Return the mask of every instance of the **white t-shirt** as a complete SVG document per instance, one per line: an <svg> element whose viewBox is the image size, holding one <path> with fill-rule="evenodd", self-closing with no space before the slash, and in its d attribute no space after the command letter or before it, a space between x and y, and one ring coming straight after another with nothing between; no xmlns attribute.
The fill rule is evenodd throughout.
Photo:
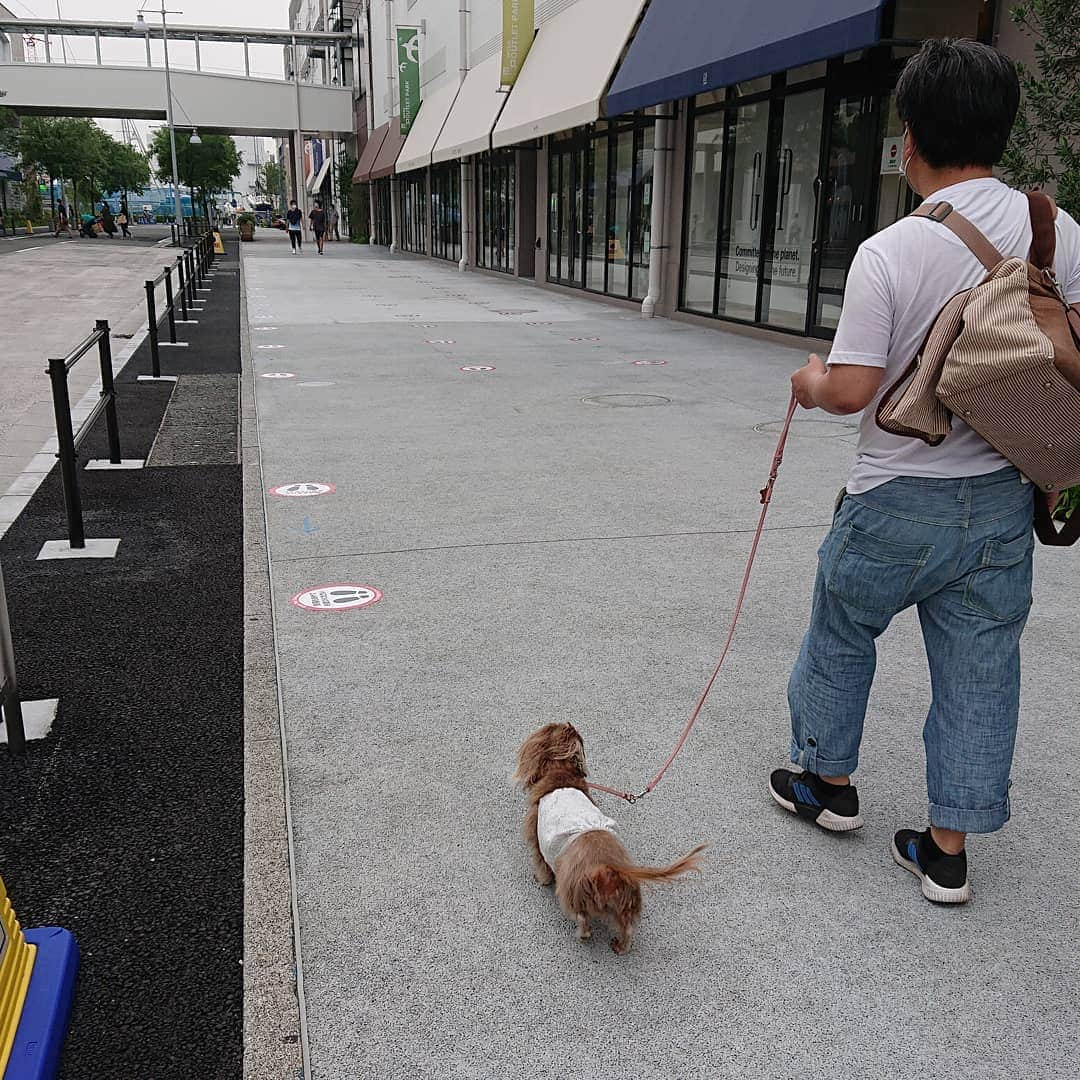
<svg viewBox="0 0 1080 1080"><path fill-rule="evenodd" d="M886 368L881 390L867 407L861 421L857 457L846 488L851 494L863 493L897 476L945 478L983 475L1005 467L1009 463L972 430L954 416L951 433L937 448L917 439L890 435L877 426L875 415L880 397L891 387L917 353L940 310L953 295L979 283L987 271L956 235L939 223L924 218L906 217L867 239L857 250L847 280L841 317L828 362ZM970 220L1004 256L1026 257L1032 240L1027 197L993 178L981 178L952 185L927 196L927 202L945 201ZM1059 209L1056 222L1055 271L1069 303L1080 302L1080 227L1070 215Z"/></svg>
<svg viewBox="0 0 1080 1080"><path fill-rule="evenodd" d="M560 788L541 798L538 807L537 834L540 850L549 866L554 868L556 862L573 840L583 833L596 830L614 832L615 822L603 814L581 790L574 788Z"/></svg>

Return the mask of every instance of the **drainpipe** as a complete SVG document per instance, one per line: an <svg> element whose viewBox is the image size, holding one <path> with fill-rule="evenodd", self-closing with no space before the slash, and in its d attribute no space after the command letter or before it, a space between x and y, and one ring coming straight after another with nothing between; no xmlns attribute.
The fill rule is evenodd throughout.
<svg viewBox="0 0 1080 1080"><path fill-rule="evenodd" d="M395 87L396 51L394 9L394 0L387 0L386 12L387 24L387 73L391 121L395 113ZM390 178L391 241L389 251L391 255L399 251L398 241L400 224L398 218L398 180L395 172L391 172Z"/></svg>
<svg viewBox="0 0 1080 1080"><path fill-rule="evenodd" d="M371 0L365 0L363 7L364 27L364 47L361 61L366 73L364 87L367 99L366 105L368 138L372 137L375 129L373 49L371 23ZM367 184L369 200L369 244L374 244L376 213L375 183L369 180Z"/></svg>
<svg viewBox="0 0 1080 1080"><path fill-rule="evenodd" d="M458 266L460 272L465 272L469 268L473 229L472 166L471 158L462 158L460 164L459 209L461 244L461 256ZM465 81L469 68L469 11L468 0L459 0L459 85Z"/></svg>
<svg viewBox="0 0 1080 1080"><path fill-rule="evenodd" d="M663 264L666 257L665 228L668 179L670 170L669 166L672 149L668 142L673 128L670 118L674 109L674 102L657 105L654 110L655 120L654 139L653 179L650 232L652 242L650 253L648 292L642 304L641 311L642 318L653 318L657 304L661 302L663 277Z"/></svg>

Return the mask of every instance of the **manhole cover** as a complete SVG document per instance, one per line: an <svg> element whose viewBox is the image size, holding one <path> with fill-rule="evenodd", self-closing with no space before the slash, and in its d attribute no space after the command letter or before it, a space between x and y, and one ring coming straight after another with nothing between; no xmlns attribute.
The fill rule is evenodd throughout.
<svg viewBox="0 0 1080 1080"><path fill-rule="evenodd" d="M655 395L625 394L613 394L611 395L599 395L581 398L584 404L620 408L649 407L671 404L671 398Z"/></svg>
<svg viewBox="0 0 1080 1080"><path fill-rule="evenodd" d="M858 433L858 426L842 422L812 419L796 419L791 422L790 436L796 438L822 438L850 436ZM753 430L759 433L778 436L783 428L783 421L774 421L756 425Z"/></svg>

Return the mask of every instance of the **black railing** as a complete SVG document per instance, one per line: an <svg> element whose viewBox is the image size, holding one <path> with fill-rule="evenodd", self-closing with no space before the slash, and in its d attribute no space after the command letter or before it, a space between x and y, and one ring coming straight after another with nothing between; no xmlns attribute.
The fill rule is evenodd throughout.
<svg viewBox="0 0 1080 1080"><path fill-rule="evenodd" d="M14 655L2 569L0 566L0 697L9 751L12 755L21 756L25 753L25 737L22 712L15 669Z"/></svg>
<svg viewBox="0 0 1080 1080"><path fill-rule="evenodd" d="M159 344L159 332L161 320L165 318L168 323L169 343L176 343L175 299L172 287L172 266L165 268L156 278L146 280L145 285L148 325L148 329L153 377L157 379L161 378ZM165 309L159 314L156 305L156 288L165 281ZM186 303L184 316L186 319Z"/></svg>
<svg viewBox="0 0 1080 1080"><path fill-rule="evenodd" d="M108 321L97 319L94 331L66 357L50 359L48 369L52 387L58 442L57 456L60 461L68 526L69 546L74 549L86 548L78 481L78 449L100 415L104 412L106 419L110 463L121 464L121 455ZM96 344L98 348L102 386L99 400L77 431L73 431L67 378L69 370Z"/></svg>
<svg viewBox="0 0 1080 1080"><path fill-rule="evenodd" d="M177 344L175 307L178 299L181 307L181 320L187 322L189 310L197 301L197 289L202 288L214 257L214 232L207 232L180 254L174 266L165 267L157 277L145 281L148 328L153 379L161 379L160 356L160 326L163 318L168 320L169 344ZM164 281L165 304L161 313L157 309L156 289ZM174 267L178 275L178 288L174 292L172 274Z"/></svg>

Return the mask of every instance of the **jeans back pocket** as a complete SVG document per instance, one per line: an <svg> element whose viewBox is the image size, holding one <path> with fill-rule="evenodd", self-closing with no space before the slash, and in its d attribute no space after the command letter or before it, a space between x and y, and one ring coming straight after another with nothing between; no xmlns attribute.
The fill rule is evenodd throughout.
<svg viewBox="0 0 1080 1080"><path fill-rule="evenodd" d="M1009 622L1026 614L1032 604L1032 557L1034 537L1030 530L1025 530L1021 535L1010 539L991 539L984 543L979 564L968 574L963 602L966 607L996 621Z"/></svg>
<svg viewBox="0 0 1080 1080"><path fill-rule="evenodd" d="M827 586L831 593L852 607L880 614L894 614L907 606L916 579L933 554L933 545L899 543L872 535L848 524L832 563L825 572Z"/></svg>

